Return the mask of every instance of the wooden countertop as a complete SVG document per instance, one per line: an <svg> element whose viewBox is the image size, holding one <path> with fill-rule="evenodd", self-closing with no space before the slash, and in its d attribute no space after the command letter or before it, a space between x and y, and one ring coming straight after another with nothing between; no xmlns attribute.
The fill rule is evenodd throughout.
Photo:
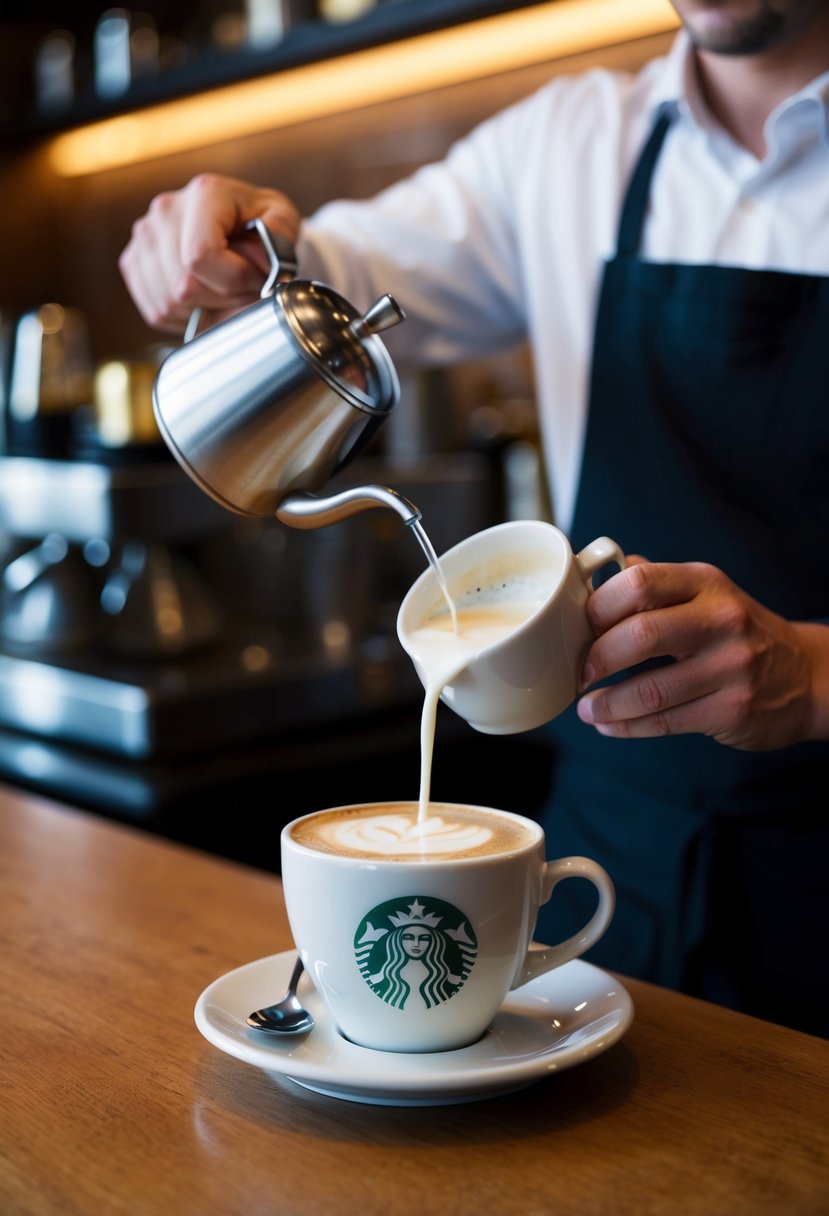
<svg viewBox="0 0 829 1216"><path fill-rule="evenodd" d="M291 946L277 879L0 786L0 1211L6 1216L177 1216L410 1214L557 1216L711 1216L823 1216L829 1209L829 1043L637 982L625 981L637 1007L628 1035L603 1055L515 1094L459 1106L406 1109L352 1104L308 1092L223 1054L199 1036L192 1019L195 1000L208 983L231 968Z"/></svg>

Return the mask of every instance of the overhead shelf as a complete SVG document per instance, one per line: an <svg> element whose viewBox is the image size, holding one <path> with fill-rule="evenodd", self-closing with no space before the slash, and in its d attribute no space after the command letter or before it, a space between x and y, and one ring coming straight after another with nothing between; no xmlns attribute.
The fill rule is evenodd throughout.
<svg viewBox="0 0 829 1216"><path fill-rule="evenodd" d="M283 72L498 14L539 5L540 0L518 0L508 4L498 0L397 0L377 7L360 18L341 24L314 19L298 24L270 49L245 48L226 53L213 48L174 69L148 79L137 80L127 91L113 99L101 99L89 90L78 96L70 107L47 117L32 112L16 120L3 135L28 141L72 128L229 85Z"/></svg>
<svg viewBox="0 0 829 1216"><path fill-rule="evenodd" d="M433 0L418 0L418 23L403 24L403 15L413 12L407 2L377 13L399 14L394 37L380 35L376 17L343 28L340 39L327 44L331 53L323 55L320 43L302 59L285 41L281 61L270 55L257 72L249 70L234 81L212 81L210 89L182 89L178 96L168 94L153 101L134 92L130 108L121 106L59 131L52 129L46 150L52 171L62 177L78 177L193 150L475 80L663 33L676 27L678 17L668 0L638 0L636 5L621 5L618 0L550 0L508 5L457 0L450 7ZM441 28L427 28L426 16L441 10ZM455 22L446 22L448 11L454 12Z"/></svg>

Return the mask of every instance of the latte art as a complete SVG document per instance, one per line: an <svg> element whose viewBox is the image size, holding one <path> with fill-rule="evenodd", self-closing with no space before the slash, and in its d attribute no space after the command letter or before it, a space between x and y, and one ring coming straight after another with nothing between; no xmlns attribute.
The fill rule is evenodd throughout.
<svg viewBox="0 0 829 1216"><path fill-rule="evenodd" d="M401 861L434 861L494 855L525 846L534 840L533 832L518 820L476 808L432 803L426 822L419 822L417 803L404 803L346 808L320 813L299 821L292 829L292 836L297 843L322 852L349 857L361 857Z"/></svg>
<svg viewBox="0 0 829 1216"><path fill-rule="evenodd" d="M493 831L482 824L454 823L432 814L421 825L402 815L383 815L375 817L332 824L331 831L338 845L349 850L363 851L375 854L400 856L426 854L431 856L479 848L492 839Z"/></svg>

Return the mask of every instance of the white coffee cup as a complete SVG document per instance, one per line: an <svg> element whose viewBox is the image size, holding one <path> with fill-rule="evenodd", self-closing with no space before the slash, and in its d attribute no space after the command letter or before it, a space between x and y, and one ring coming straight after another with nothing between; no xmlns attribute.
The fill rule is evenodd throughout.
<svg viewBox="0 0 829 1216"><path fill-rule="evenodd" d="M625 556L616 541L600 536L575 555L565 535L555 526L539 521L513 521L479 532L459 543L439 558L451 594L460 604L468 589L481 578L493 585L517 578L535 580L544 588L543 600L531 616L506 637L478 651L443 689L442 700L477 730L491 734L507 734L530 730L555 718L577 696L585 654L595 639L585 613L594 574L608 562L624 568ZM433 570L427 569L406 593L398 614L397 629L400 642L413 659L422 682L427 681L412 643L412 634L443 606L443 597ZM503 602L508 604L510 591L507 584Z"/></svg>
<svg viewBox="0 0 829 1216"><path fill-rule="evenodd" d="M296 836L322 829L344 815L360 827L361 816L384 817L388 822L417 815L417 803L398 802L336 808L293 820L282 832L282 877L291 931L307 972L344 1037L366 1047L397 1052L431 1052L455 1049L482 1037L508 992L582 954L602 936L611 920L616 902L610 878L598 864L581 856L546 862L542 827L528 819L495 809L432 803L429 812L446 826L468 832L470 821L496 833L495 852L471 852L467 855L422 854L409 833L402 858L383 852L336 854ZM561 879L587 877L599 890L598 908L581 931L555 946L530 945L538 911Z"/></svg>

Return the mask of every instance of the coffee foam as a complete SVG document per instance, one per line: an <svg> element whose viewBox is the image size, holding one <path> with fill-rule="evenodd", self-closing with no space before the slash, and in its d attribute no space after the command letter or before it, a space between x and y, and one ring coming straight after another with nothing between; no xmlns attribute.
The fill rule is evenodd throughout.
<svg viewBox="0 0 829 1216"><path fill-rule="evenodd" d="M371 857L384 860L413 861L431 861L495 855L529 844L533 838L531 831L519 822L479 810L433 804L425 821L419 822L417 805L364 807L320 813L297 824L292 833L293 839L305 846L322 852L349 857Z"/></svg>

